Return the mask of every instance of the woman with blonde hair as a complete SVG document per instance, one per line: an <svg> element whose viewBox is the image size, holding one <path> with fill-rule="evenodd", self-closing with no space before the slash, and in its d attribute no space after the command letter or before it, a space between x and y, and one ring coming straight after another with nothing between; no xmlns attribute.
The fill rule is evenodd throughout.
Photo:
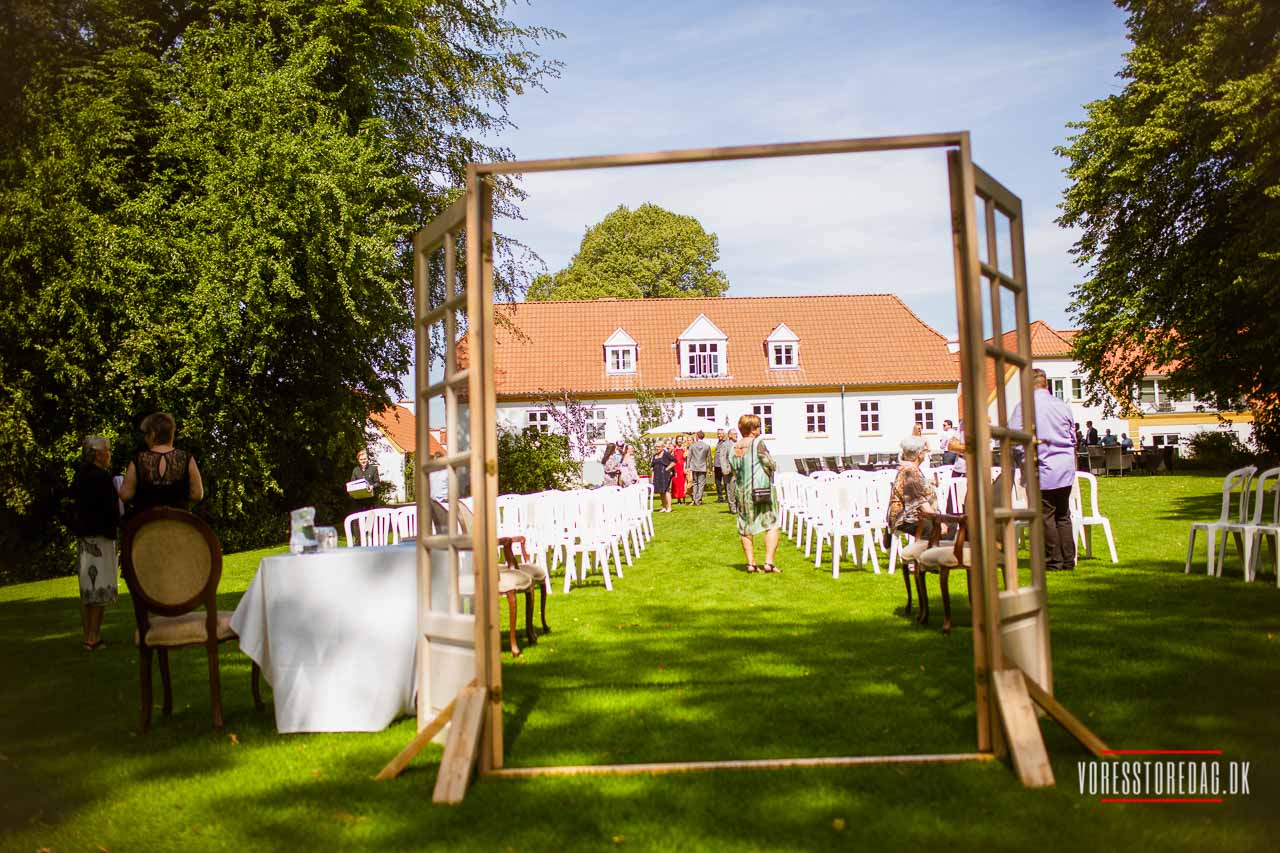
<svg viewBox="0 0 1280 853"><path fill-rule="evenodd" d="M186 509L203 498L204 492L200 471L192 454L172 446L177 428L173 417L166 413L154 413L143 420L141 426L148 449L139 453L128 465L120 491L120 498L131 505L131 514L137 514L152 508L165 506Z"/></svg>
<svg viewBox="0 0 1280 853"><path fill-rule="evenodd" d="M734 446L730 460L734 476L734 487L737 491L737 525L749 573L781 573L774 563L779 537L779 517L773 481L776 465L760 437L761 422L759 417L752 413L739 418L738 425L742 437ZM754 557L754 534L765 533L766 561L763 567L757 568Z"/></svg>

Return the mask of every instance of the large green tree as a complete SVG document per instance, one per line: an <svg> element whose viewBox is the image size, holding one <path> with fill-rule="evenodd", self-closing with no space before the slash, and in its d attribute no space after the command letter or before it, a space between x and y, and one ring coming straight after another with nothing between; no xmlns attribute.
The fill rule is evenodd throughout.
<svg viewBox="0 0 1280 853"><path fill-rule="evenodd" d="M550 31L518 27L503 17L506 3L489 0L254 0L17 0L0 22L0 55L19 58L0 75L0 107L6 110L0 158L0 505L0 576L28 576L63 550L66 537L53 522L79 439L88 432L120 437L123 451L133 449L139 418L156 409L174 413L185 445L196 451L210 486L206 510L231 548L279 537L287 507L333 502L370 412L385 405L411 362L412 342L409 235L457 196L466 162L510 156L480 141L505 127L507 100L556 71L531 51ZM506 242L505 292L517 293L519 260ZM499 185L499 210L510 211L520 195L512 184Z"/></svg>
<svg viewBox="0 0 1280 853"><path fill-rule="evenodd" d="M720 296L730 287L724 273L714 268L719 259L718 237L713 233L708 233L694 217L676 214L654 204L642 204L633 211L621 205L597 224L587 229L577 253L566 268L552 275L544 274L535 278L525 297L530 300L588 300L608 297L631 298Z"/></svg>
<svg viewBox="0 0 1280 853"><path fill-rule="evenodd" d="M1066 171L1071 180L1058 222L1083 231L1073 250L1089 277L1075 289L1074 312L1083 329L1075 344L1077 358L1091 370L1098 388L1123 395L1153 366L1172 367L1171 382L1224 410L1247 403L1255 411L1255 436L1273 451L1280 451L1280 361L1275 350L1280 338L1280 4L1269 0L1123 0L1132 47L1121 73L1123 91L1087 105L1087 119L1072 126L1080 131L1058 152L1070 161Z"/></svg>

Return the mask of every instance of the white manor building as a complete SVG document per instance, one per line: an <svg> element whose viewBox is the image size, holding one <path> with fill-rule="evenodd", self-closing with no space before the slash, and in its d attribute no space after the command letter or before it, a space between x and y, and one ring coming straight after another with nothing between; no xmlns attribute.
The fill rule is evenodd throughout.
<svg viewBox="0 0 1280 853"><path fill-rule="evenodd" d="M893 453L917 421L934 448L944 420L958 422L960 382L956 344L922 321L897 295L869 295L524 302L501 306L496 345L497 412L500 423L510 429L555 429L543 399L566 390L591 408L602 429L600 445L622 437L640 390L675 398L686 414L733 429L742 413L759 414L772 452L783 459L869 453ZM1143 385L1144 416L1104 418L1102 407L1083 403L1083 374L1069 354L1071 335L1036 321L1032 328L1034 363L1050 375L1054 391L1070 403L1082 428L1091 419L1099 432L1128 433L1136 442L1163 444L1204 429L1220 429L1214 412L1197 412L1193 402L1164 398L1156 375ZM1248 436L1248 416L1238 416L1234 429ZM994 371L987 375L989 401L994 399Z"/></svg>

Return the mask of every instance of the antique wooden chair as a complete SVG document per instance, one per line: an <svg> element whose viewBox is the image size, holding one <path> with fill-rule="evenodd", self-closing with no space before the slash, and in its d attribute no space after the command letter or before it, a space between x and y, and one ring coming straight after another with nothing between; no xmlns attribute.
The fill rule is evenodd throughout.
<svg viewBox="0 0 1280 853"><path fill-rule="evenodd" d="M231 612L217 610L216 597L222 569L222 549L212 529L195 515L179 509L157 508L138 515L127 524L123 532L122 572L131 594L136 620L135 643L138 647L141 683L141 714L138 733L145 733L149 727L152 708L151 651L156 650L164 693L163 714L172 713L172 695L168 654L171 649L203 646L207 652L213 723L215 729L223 726L218 653L218 644L238 637L230 626ZM252 663L251 686L255 708L262 710L259 665Z"/></svg>
<svg viewBox="0 0 1280 853"><path fill-rule="evenodd" d="M939 514L933 517L935 521L928 548L921 553L915 562L915 571L920 610L917 620L920 624L928 624L929 611L925 573L934 572L939 575L940 589L944 611L943 633L949 635L952 625L949 590L949 573L956 569L970 571L970 550L965 541L965 527L966 519L965 515ZM956 532L954 543L940 544L941 530L946 523L952 525ZM968 584L970 606L972 606L972 583Z"/></svg>

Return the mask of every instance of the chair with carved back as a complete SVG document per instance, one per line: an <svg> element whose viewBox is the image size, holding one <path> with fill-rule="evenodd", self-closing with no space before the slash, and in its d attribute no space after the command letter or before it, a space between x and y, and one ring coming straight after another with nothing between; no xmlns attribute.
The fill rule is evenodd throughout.
<svg viewBox="0 0 1280 853"><path fill-rule="evenodd" d="M230 625L231 612L217 610L216 596L222 568L222 548L212 529L197 516L176 508L157 508L139 514L125 526L122 543L122 573L130 592L136 619L135 643L139 649L141 704L139 733L145 733L150 725L152 706L152 651L157 653L163 689L163 714L172 714L172 694L168 654L171 649L202 647L206 649L214 728L223 726L218 651L219 644L238 637ZM254 661L251 671L251 688L255 707L261 711L260 668Z"/></svg>
<svg viewBox="0 0 1280 853"><path fill-rule="evenodd" d="M929 608L925 575L929 572L938 573L944 612L943 633L949 635L952 625L949 591L949 573L954 570L971 571L970 549L965 540L966 532L966 515L940 514L933 517L935 522L929 540L929 547L920 553L915 563L916 584L919 601L919 612L917 620L920 624L928 624ZM941 536L944 525L950 525L955 534L953 542L941 542ZM972 584L968 583L969 602L972 608Z"/></svg>

